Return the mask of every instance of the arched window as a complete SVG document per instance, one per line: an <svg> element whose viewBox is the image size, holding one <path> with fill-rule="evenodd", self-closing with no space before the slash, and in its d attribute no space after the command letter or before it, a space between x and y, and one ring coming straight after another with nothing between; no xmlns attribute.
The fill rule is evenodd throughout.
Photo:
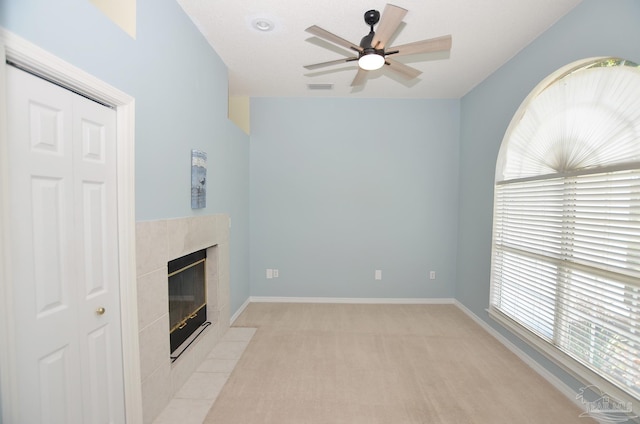
<svg viewBox="0 0 640 424"><path fill-rule="evenodd" d="M502 144L497 164L495 185L490 314L581 379L619 398L640 400L640 68L635 63L613 58L585 60L559 70L540 84L523 103L511 122Z"/></svg>

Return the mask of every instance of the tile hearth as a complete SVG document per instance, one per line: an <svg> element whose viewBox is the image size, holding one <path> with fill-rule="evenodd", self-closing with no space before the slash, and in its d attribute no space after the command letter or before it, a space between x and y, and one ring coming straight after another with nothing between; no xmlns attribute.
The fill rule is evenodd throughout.
<svg viewBox="0 0 640 424"><path fill-rule="evenodd" d="M256 330L255 328L230 328L211 351L199 367L178 391L153 424L202 424L207 414L254 334Z"/></svg>

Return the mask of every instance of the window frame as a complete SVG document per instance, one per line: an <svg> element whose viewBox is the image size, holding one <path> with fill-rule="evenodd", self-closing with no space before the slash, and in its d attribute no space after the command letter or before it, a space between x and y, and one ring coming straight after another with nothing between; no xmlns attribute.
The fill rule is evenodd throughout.
<svg viewBox="0 0 640 424"><path fill-rule="evenodd" d="M562 343L556 340L557 334L556 328L561 325L562 315L561 309L554 310L553 316L552 333L549 340L545 340L544 335L527 328L499 309L494 304L498 289L494 284L494 277L496 273L496 255L502 252L496 248L498 213L498 190L495 191L494 198L492 243L490 304L488 310L489 316L547 357L579 381L590 385L594 385L616 399L626 402L631 402L634 414L640 415L640 398L621 388L587 366L575 359L556 345ZM496 186L517 182L538 181L546 179L561 179L565 180L583 175L588 175L606 172L617 172L632 169L640 169L640 163L628 163L550 175L530 176L505 181L501 173L505 166L507 157L509 135L517 126L526 112L529 104L534 99L548 87L575 71L612 58L592 58L586 60L575 62L564 67L552 74L540 83L528 96L515 114L507 131L497 160L496 177ZM558 267L562 267L562 261L567 258L559 258ZM640 285L633 284L634 289L640 289ZM556 286L555 294L560 290ZM558 302L558 295L553 298ZM565 237L564 228L561 232Z"/></svg>

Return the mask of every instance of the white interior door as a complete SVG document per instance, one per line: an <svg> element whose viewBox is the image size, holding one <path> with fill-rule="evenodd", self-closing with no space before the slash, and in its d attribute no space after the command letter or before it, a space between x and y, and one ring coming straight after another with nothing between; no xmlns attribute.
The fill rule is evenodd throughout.
<svg viewBox="0 0 640 424"><path fill-rule="evenodd" d="M99 424L124 423L124 406L118 270L115 111L13 67L7 66L9 184L10 212L9 244L13 260L11 281L14 305L16 376L18 409L21 423Z"/></svg>

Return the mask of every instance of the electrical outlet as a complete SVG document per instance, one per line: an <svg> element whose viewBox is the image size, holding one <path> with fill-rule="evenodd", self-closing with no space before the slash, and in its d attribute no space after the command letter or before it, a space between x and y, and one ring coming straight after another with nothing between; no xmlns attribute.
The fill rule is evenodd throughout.
<svg viewBox="0 0 640 424"><path fill-rule="evenodd" d="M277 269L273 269L272 272L273 278L278 278L279 276L279 270Z"/></svg>
<svg viewBox="0 0 640 424"><path fill-rule="evenodd" d="M435 280L436 278L436 272L434 271L430 271L429 275L429 279L431 280Z"/></svg>

